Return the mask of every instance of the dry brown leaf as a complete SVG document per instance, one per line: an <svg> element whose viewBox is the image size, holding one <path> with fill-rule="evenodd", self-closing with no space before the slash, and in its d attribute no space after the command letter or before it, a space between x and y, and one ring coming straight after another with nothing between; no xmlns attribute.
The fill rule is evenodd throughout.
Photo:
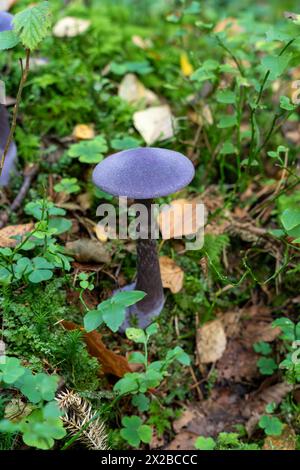
<svg viewBox="0 0 300 470"><path fill-rule="evenodd" d="M191 419L180 432L180 434L185 431L191 432L198 436L201 435L206 437L210 436L215 437L221 432L233 432L237 424L241 424L245 423L246 419L242 414L242 410L244 405L245 397L228 388L221 388L212 390L210 398L202 401L198 404L190 405L189 408Z"/></svg>
<svg viewBox="0 0 300 470"><path fill-rule="evenodd" d="M242 310L242 320L243 324L242 333L242 339L244 343L252 347L254 343L261 341L272 342L280 333L280 328L272 328L272 322L273 320L270 309L262 305L254 305L248 309Z"/></svg>
<svg viewBox="0 0 300 470"><path fill-rule="evenodd" d="M173 201L168 205L165 206L158 216L158 221L163 240L177 237L181 237L197 233L199 229L204 228L206 214L204 214L204 220L202 220L202 214L200 211L200 200L197 198L191 200L183 199L178 199Z"/></svg>
<svg viewBox="0 0 300 470"><path fill-rule="evenodd" d="M252 347L246 347L237 339L229 339L226 349L221 359L217 362L216 369L218 372L218 380L220 381L223 379L237 382L250 381L259 376L259 372L257 366L257 362L259 357L254 351Z"/></svg>
<svg viewBox="0 0 300 470"><path fill-rule="evenodd" d="M99 263L109 263L111 260L111 255L106 246L103 246L100 242L96 240L84 239L80 239L73 242L68 242L66 245L66 250L78 261L84 263L92 262Z"/></svg>
<svg viewBox="0 0 300 470"><path fill-rule="evenodd" d="M27 223L29 224L11 225L6 227L0 230L0 247L13 247L15 246L20 242L10 237L18 236L22 236L28 233L33 230L35 224L31 223Z"/></svg>
<svg viewBox="0 0 300 470"><path fill-rule="evenodd" d="M54 36L62 38L63 37L74 37L79 35L85 32L90 27L91 21L69 16L59 20L54 26L53 31Z"/></svg>
<svg viewBox="0 0 300 470"><path fill-rule="evenodd" d="M287 394L292 391L293 385L285 383L278 383L267 388L262 387L260 391L252 394L244 404L243 411L243 416L248 419L245 425L246 430L249 436L251 436L255 430L261 416L265 413L265 409L266 405L273 402L277 405L279 405Z"/></svg>
<svg viewBox="0 0 300 470"><path fill-rule="evenodd" d="M118 355L106 348L106 347L103 343L101 336L97 331L94 331L90 333L84 333L83 337L90 355L94 357L98 360L101 365L101 370L106 374L110 374L114 375L118 377L123 377L126 373L131 372L131 370L127 361L124 357ZM84 332L83 328L70 321L61 321L64 328L68 330L72 330L79 329Z"/></svg>
<svg viewBox="0 0 300 470"><path fill-rule="evenodd" d="M167 445L164 449L165 450L195 450L195 442L198 436L198 435L191 432L185 431L178 434L173 441Z"/></svg>
<svg viewBox="0 0 300 470"><path fill-rule="evenodd" d="M77 200L80 206L83 211L86 211L91 208L92 202L92 197L90 193L86 192L87 193L81 193L81 194L77 196Z"/></svg>
<svg viewBox="0 0 300 470"><path fill-rule="evenodd" d="M137 130L141 135L145 141L147 145L151 145L156 142L157 142L174 137L173 118L170 109L168 105L161 106L151 107L145 110L134 112L133 119L134 125Z"/></svg>
<svg viewBox="0 0 300 470"><path fill-rule="evenodd" d="M218 361L222 356L226 348L227 341L225 333L224 328L220 320L214 320L204 324L202 327L197 330L197 335L196 344L199 360L201 364L210 363Z"/></svg>
<svg viewBox="0 0 300 470"><path fill-rule="evenodd" d="M161 256L159 259L161 275L163 287L170 289L172 293L176 294L182 289L183 285L184 277L184 273L182 269L170 258L166 256Z"/></svg>
<svg viewBox="0 0 300 470"><path fill-rule="evenodd" d="M242 33L244 30L239 24L237 19L233 17L229 17L224 19L223 19L217 23L214 29L214 32L217 33L221 32L225 30L229 35L230 36L234 36L234 35Z"/></svg>
<svg viewBox="0 0 300 470"><path fill-rule="evenodd" d="M97 224L94 228L94 230L98 240L103 243L107 242L108 238L107 234L104 227L100 224Z"/></svg>
<svg viewBox="0 0 300 470"><path fill-rule="evenodd" d="M119 97L126 101L130 103L136 103L142 101L147 105L151 105L157 103L159 103L159 99L155 93L145 87L135 75L131 73L127 73L124 77L120 83L118 93Z"/></svg>
<svg viewBox="0 0 300 470"><path fill-rule="evenodd" d="M279 436L267 436L264 441L263 450L281 450L293 451L296 449L296 445L297 439L294 429L289 426L285 425L281 435Z"/></svg>
<svg viewBox="0 0 300 470"><path fill-rule="evenodd" d="M73 137L74 137L79 140L87 140L92 139L95 137L95 133L94 126L89 124L79 124L75 126L73 132Z"/></svg>
<svg viewBox="0 0 300 470"><path fill-rule="evenodd" d="M142 38L142 37L138 35L134 35L133 37L132 35L132 43L138 47L145 50L151 48L153 45L151 39L146 38Z"/></svg>

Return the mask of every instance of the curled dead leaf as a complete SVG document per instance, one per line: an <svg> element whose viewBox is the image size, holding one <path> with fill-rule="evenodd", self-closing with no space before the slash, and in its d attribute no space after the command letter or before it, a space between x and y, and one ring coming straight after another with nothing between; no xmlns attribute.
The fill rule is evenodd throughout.
<svg viewBox="0 0 300 470"><path fill-rule="evenodd" d="M201 364L210 363L218 361L222 356L226 348L227 341L225 333L224 328L220 320L214 320L204 324L202 327L197 330L197 337L196 344L199 360Z"/></svg>
<svg viewBox="0 0 300 470"><path fill-rule="evenodd" d="M197 233L199 229L204 228L206 214L204 205L200 204L199 198L196 198L191 200L183 199L179 199L172 201L169 205L165 205L158 218L158 222L163 239L167 239L191 235Z"/></svg>
<svg viewBox="0 0 300 470"><path fill-rule="evenodd" d="M6 227L0 230L0 247L12 247L16 246L19 242L13 238L10 237L20 236L22 237L34 229L34 224L32 223L27 223L29 224L11 225Z"/></svg>
<svg viewBox="0 0 300 470"><path fill-rule="evenodd" d="M159 106L151 107L145 110L134 112L133 119L134 125L137 130L141 135L145 141L148 146L156 142L157 142L174 137L173 118L170 109L168 105Z"/></svg>
<svg viewBox="0 0 300 470"><path fill-rule="evenodd" d="M109 263L111 260L111 255L106 246L102 245L99 241L95 240L85 239L80 239L75 241L66 243L66 248L67 252L71 255L78 261L84 263L92 262L99 263Z"/></svg>
<svg viewBox="0 0 300 470"><path fill-rule="evenodd" d="M75 37L79 35L84 33L90 27L91 21L74 17L68 16L61 19L54 25L53 32L54 36L62 38L63 37Z"/></svg>
<svg viewBox="0 0 300 470"><path fill-rule="evenodd" d="M166 256L161 256L159 259L161 275L163 287L170 289L172 293L176 294L182 289L183 285L184 277L184 273L182 269L170 258Z"/></svg>
<svg viewBox="0 0 300 470"><path fill-rule="evenodd" d="M126 101L130 103L136 103L142 101L147 105L150 105L155 103L159 103L159 99L155 93L145 87L135 75L131 73L127 73L124 77L120 83L118 93L119 97Z"/></svg>
<svg viewBox="0 0 300 470"><path fill-rule="evenodd" d="M84 340L87 346L87 348L91 356L95 357L101 365L101 370L106 374L110 374L119 377L123 377L126 373L131 372L131 370L127 361L124 357L118 355L106 348L102 340L101 335L96 331L89 333L84 333ZM68 321L62 321L61 323L65 329L72 330L79 329L84 332L85 330L81 327L72 322Z"/></svg>
<svg viewBox="0 0 300 470"><path fill-rule="evenodd" d="M95 133L94 126L89 124L79 124L74 127L73 134L74 137L79 140L87 140L92 139L95 137Z"/></svg>

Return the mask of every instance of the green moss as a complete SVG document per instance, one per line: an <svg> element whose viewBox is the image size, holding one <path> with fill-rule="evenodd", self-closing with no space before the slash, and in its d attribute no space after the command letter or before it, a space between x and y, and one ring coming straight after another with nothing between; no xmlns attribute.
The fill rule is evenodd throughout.
<svg viewBox="0 0 300 470"><path fill-rule="evenodd" d="M4 291L0 301L3 312L3 334L9 354L17 356L29 363L33 370L40 371L50 366L51 370L55 369L64 379L66 384L77 390L94 390L98 388L99 382L97 374L99 370L99 365L96 359L91 358L82 339L82 333L78 331L66 331L59 322L63 319L73 320L76 315L76 311L67 305L64 287L62 279L56 279L46 285L33 286L20 293L12 292L9 288Z"/></svg>

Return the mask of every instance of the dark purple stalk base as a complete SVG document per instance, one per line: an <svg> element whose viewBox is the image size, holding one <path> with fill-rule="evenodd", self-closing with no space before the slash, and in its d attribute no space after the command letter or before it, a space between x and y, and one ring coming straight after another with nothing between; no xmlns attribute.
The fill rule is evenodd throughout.
<svg viewBox="0 0 300 470"><path fill-rule="evenodd" d="M139 200L138 203L146 206L148 210L148 238L141 238L137 240L137 278L135 283L125 287L120 290L137 290L145 292L146 296L136 304L128 308L126 312L126 319L120 329L123 333L129 326L137 326L143 329L153 322L160 313L164 304L164 296L157 251L156 240L151 238L151 208L152 200Z"/></svg>

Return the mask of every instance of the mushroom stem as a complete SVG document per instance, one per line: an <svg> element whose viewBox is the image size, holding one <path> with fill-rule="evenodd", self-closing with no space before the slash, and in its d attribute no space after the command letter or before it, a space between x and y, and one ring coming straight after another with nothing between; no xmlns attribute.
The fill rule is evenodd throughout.
<svg viewBox="0 0 300 470"><path fill-rule="evenodd" d="M137 271L136 290L144 291L147 294L136 306L141 315L146 315L146 320L150 323L152 313L155 318L160 312L164 302L164 297L159 262L157 251L156 240L151 238L151 219L154 214L152 212L152 202L151 198L146 200L138 200L137 202L144 205L147 209L148 213L148 238L141 238L137 240Z"/></svg>

